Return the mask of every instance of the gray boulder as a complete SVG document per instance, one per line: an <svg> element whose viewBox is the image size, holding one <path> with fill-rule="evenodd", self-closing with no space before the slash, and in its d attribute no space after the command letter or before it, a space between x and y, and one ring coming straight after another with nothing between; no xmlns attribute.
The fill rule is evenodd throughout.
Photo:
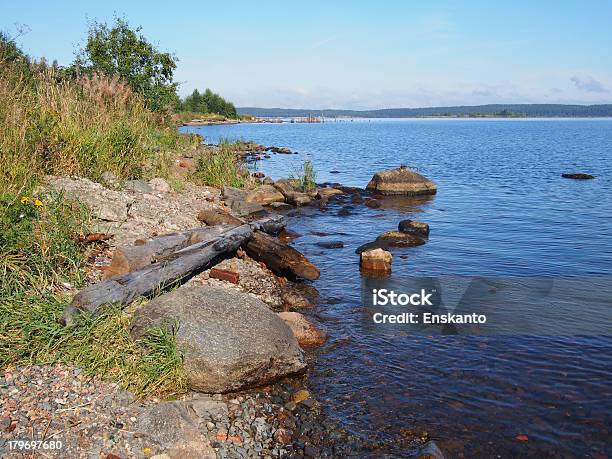
<svg viewBox="0 0 612 459"><path fill-rule="evenodd" d="M158 445L169 458L192 459L217 458L207 438L198 430L197 419L183 402L175 401L158 403L150 407L140 415L137 421L137 432L151 442Z"/></svg>
<svg viewBox="0 0 612 459"><path fill-rule="evenodd" d="M289 327L280 319L260 300L250 295L232 289L186 285L147 303L134 314L131 330L133 338L141 337L148 328L159 326L171 329L178 323L176 334L177 346L184 356L184 366L191 388L205 393L220 393L263 384L280 377L303 370L306 366L303 353Z"/></svg>
<svg viewBox="0 0 612 459"><path fill-rule="evenodd" d="M384 195L405 195L409 196L435 194L437 190L436 184L425 177L411 170L404 166L394 169L390 169L375 173L373 177L367 186L367 189Z"/></svg>
<svg viewBox="0 0 612 459"><path fill-rule="evenodd" d="M262 214L266 212L262 205L257 202L250 202L246 201L248 193L244 190L237 188L225 186L222 191L222 197L224 201L230 208L233 214L242 217L247 217L251 215Z"/></svg>

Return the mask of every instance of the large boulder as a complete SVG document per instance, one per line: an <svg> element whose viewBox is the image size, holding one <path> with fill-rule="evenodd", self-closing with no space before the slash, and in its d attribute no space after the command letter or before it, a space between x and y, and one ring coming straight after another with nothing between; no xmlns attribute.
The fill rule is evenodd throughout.
<svg viewBox="0 0 612 459"><path fill-rule="evenodd" d="M247 217L253 215L263 214L265 212L263 206L257 202L251 202L247 201L248 192L244 190L232 187L226 186L222 188L222 197L225 203L229 206L232 211L232 213L240 217Z"/></svg>
<svg viewBox="0 0 612 459"><path fill-rule="evenodd" d="M151 327L174 329L177 324L176 337L177 346L184 356L184 366L191 389L208 393L220 393L263 384L280 377L303 370L306 366L303 354L290 328L260 300L250 295L231 289L192 285L186 285L155 299L135 312L131 327L131 334L135 339L141 336Z"/></svg>
<svg viewBox="0 0 612 459"><path fill-rule="evenodd" d="M246 195L245 200L248 202L254 202L262 205L266 205L270 204L274 202L284 202L284 195L271 185L263 185L258 188L252 192Z"/></svg>
<svg viewBox="0 0 612 459"><path fill-rule="evenodd" d="M405 195L410 196L435 194L437 190L437 185L425 177L411 170L404 166L394 169L390 169L375 173L373 177L367 186L367 189L384 195Z"/></svg>

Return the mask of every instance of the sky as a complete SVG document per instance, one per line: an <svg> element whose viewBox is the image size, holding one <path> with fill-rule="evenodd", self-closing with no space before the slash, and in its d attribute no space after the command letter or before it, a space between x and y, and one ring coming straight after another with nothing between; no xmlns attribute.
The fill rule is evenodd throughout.
<svg viewBox="0 0 612 459"><path fill-rule="evenodd" d="M114 16L124 17L162 50L172 52L179 60L174 79L180 83L180 95L209 87L239 106L362 109L506 103L612 103L612 0L602 1L537 0L504 2L471 0L467 1L266 1L118 1L90 2L78 1L0 1L0 30L14 36L19 28L25 31L16 40L28 54L69 65L77 48L84 43L89 21L112 21Z"/></svg>

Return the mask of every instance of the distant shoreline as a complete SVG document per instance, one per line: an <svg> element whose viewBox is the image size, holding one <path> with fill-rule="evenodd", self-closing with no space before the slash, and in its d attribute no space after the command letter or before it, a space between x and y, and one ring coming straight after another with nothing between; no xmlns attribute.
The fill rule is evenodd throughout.
<svg viewBox="0 0 612 459"><path fill-rule="evenodd" d="M410 108L394 108L371 110L315 109L294 109L250 107L238 107L237 111L243 115L249 115L259 118L301 118L312 117L335 118L427 118L431 117L450 118L590 118L599 118L612 117L612 104L584 105L549 104L491 104L487 105Z"/></svg>

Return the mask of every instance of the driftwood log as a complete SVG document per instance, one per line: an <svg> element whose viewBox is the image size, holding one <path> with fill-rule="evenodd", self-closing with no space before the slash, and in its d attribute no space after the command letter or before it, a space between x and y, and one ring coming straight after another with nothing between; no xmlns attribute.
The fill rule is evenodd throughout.
<svg viewBox="0 0 612 459"><path fill-rule="evenodd" d="M239 225L221 225L210 227L197 228L192 230L169 234L149 239L142 239L135 241L135 246L126 246L116 248L110 265L104 273L103 279L108 279L115 276L129 273L143 268L153 263L160 261L178 251L196 243L212 241L228 231Z"/></svg>
<svg viewBox="0 0 612 459"><path fill-rule="evenodd" d="M249 256L255 260L262 261L273 271L277 274L293 277L300 277L310 280L315 280L319 278L320 274L319 270L302 254L292 247L282 242L277 238L271 236L261 231L255 231L251 237L242 245Z"/></svg>
<svg viewBox="0 0 612 459"><path fill-rule="evenodd" d="M203 241L186 247L176 252L164 260L149 265L137 271L111 278L85 288L75 295L71 303L65 308L62 321L65 325L73 324L75 316L82 312L87 312L94 315L98 313L101 307L115 304L124 306L141 296L147 296L168 287L202 269L218 258L234 251L257 231L276 233L285 226L286 222L282 216L275 216L238 226L223 233L215 239Z"/></svg>

